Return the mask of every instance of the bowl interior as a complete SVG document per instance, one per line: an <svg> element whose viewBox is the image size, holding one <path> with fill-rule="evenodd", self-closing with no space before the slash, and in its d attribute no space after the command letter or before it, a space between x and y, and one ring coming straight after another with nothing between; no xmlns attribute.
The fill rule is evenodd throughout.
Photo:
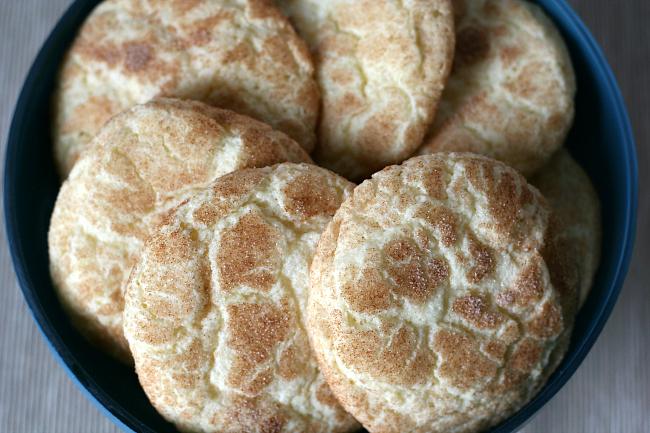
<svg viewBox="0 0 650 433"><path fill-rule="evenodd" d="M4 198L6 230L16 273L26 301L41 331L60 363L90 400L125 431L152 432L177 431L152 408L139 384L134 370L115 361L92 347L74 330L60 306L51 284L48 269L47 234L50 217L60 184L52 157L50 131L50 101L57 67L76 31L99 0L76 0L58 23L33 64L19 99L11 126L5 159ZM630 257L636 220L637 178L636 158L630 125L617 85L598 47L580 20L563 0L537 0L559 27L568 45L577 76L576 119L565 145L590 176L602 201L603 240L601 264L591 293L577 318L570 348L562 363L536 398L511 418L490 430L494 433L512 432L519 428L559 390L575 371L592 346L610 314L622 285Z"/></svg>

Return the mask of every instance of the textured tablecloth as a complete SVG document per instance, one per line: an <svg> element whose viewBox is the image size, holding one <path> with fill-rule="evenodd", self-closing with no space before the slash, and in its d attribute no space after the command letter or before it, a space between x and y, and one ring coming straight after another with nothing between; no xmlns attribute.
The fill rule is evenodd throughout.
<svg viewBox="0 0 650 433"><path fill-rule="evenodd" d="M650 19L650 0L569 0L599 43L620 85L630 116L636 139L639 168L639 214L633 258L618 303L597 342L579 369L565 386L521 432L539 432L568 433L650 432L650 380L649 376L650 334L650 223L650 194L646 186L650 180L649 164L650 136L650 32L645 28ZM0 230L0 432L96 433L120 431L77 388L56 361L39 332L26 306L14 274L8 249L5 230ZM41 45L71 0L0 0L0 155L4 157L7 135L16 100L27 72Z"/></svg>

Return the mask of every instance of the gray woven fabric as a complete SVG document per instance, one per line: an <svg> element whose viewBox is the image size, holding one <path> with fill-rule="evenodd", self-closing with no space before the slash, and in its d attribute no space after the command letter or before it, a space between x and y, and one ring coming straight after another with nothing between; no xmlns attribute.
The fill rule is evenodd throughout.
<svg viewBox="0 0 650 433"><path fill-rule="evenodd" d="M571 433L650 432L650 361L650 292L647 288L650 277L650 268L647 264L650 254L650 194L645 186L650 182L650 124L646 118L650 101L650 82L647 71L650 66L650 33L644 27L650 20L650 3L645 0L614 2L607 0L569 0L572 5L598 40L620 84L634 129L639 160L640 196L635 250L626 281L618 302L603 332L583 364L568 383L521 432L528 433L546 432ZM57 363L40 334L27 308L15 279L4 230L0 231L0 432L96 433L120 431L115 425L90 403ZM4 155L8 131L14 106L26 74L42 43L71 0L0 0L0 155Z"/></svg>

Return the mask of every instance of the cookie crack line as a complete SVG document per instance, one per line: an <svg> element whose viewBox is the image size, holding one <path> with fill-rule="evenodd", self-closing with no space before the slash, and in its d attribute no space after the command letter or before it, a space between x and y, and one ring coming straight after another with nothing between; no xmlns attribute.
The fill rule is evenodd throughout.
<svg viewBox="0 0 650 433"><path fill-rule="evenodd" d="M363 37L349 30L343 30L336 19L331 15L335 12L330 10L326 19L334 26L336 34L347 36L355 40L355 46L354 51L356 55L346 56L355 60L355 68L361 81L360 87L358 89L363 98L366 103L364 108L348 117L345 129L346 134L348 135L354 119L365 115L373 109L372 105L367 103L371 99L367 91L368 86L374 81L369 80L361 58L357 55L359 44ZM396 82L394 86L381 86L379 89L393 88L405 95L410 102L409 107L411 112L418 112L418 110L414 110L411 94ZM419 76L424 77L423 66L424 62L422 54L422 50L419 50L420 55L417 69L421 72ZM412 30L416 33L416 40L420 38L418 30L415 26L411 26ZM413 21L409 9L401 8L408 13L409 22ZM320 41L315 45L318 47ZM401 5L403 3L397 2Z"/></svg>

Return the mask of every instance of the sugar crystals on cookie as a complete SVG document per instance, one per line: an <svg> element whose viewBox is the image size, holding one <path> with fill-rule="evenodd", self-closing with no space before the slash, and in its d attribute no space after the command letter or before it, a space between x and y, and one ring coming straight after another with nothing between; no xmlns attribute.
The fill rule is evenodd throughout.
<svg viewBox="0 0 650 433"><path fill-rule="evenodd" d="M152 403L163 416L183 431L221 432L225 431L268 432L350 432L358 430L359 424L340 405L329 389L312 353L305 324L309 268L320 234L342 202L352 192L353 184L329 171L312 165L286 163L267 168L241 170L224 176L177 208L147 241L132 274L127 288L124 314L125 332L133 352L140 382Z"/></svg>
<svg viewBox="0 0 650 433"><path fill-rule="evenodd" d="M319 363L337 399L370 431L474 432L493 426L512 415L536 394L560 361L568 345L578 301L578 270L558 216L543 196L515 170L491 158L468 153L442 153L412 158L399 166L388 167L361 184L343 204L322 235L312 266L308 312L308 328Z"/></svg>

